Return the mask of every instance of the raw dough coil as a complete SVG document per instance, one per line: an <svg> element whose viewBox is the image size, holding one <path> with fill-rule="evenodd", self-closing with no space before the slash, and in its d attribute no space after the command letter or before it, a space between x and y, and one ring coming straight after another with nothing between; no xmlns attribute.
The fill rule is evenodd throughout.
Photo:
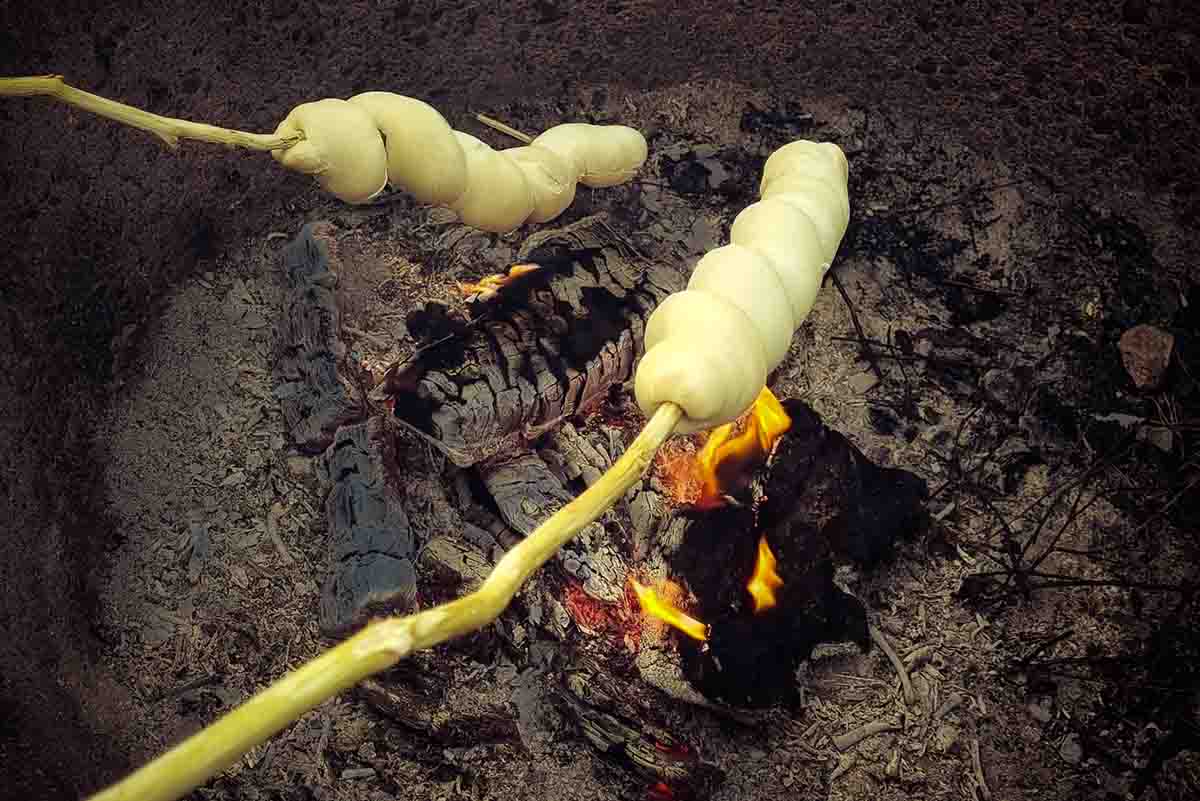
<svg viewBox="0 0 1200 801"><path fill-rule="evenodd" d="M635 394L642 411L649 417L663 402L680 405L685 415L675 430L687 434L733 421L753 404L769 375L785 358L794 332L810 313L824 276L838 248L849 222L848 167L843 151L835 145L800 140L780 148L765 162L759 201L744 209L732 222L731 244L712 250L699 260L686 289L667 298L649 317L645 338L646 350L635 375Z"/></svg>
<svg viewBox="0 0 1200 801"><path fill-rule="evenodd" d="M562 124L547 130L526 146L497 151L471 135L453 130L439 112L421 101L387 92L366 92L346 100L326 99L303 104L293 109L275 131L280 137L303 133L303 141L272 154L285 167L314 176L323 188L348 203L362 203L374 198L389 184L414 196L419 202L453 208L467 225L493 232L508 232L526 222L546 222L558 216L574 200L577 184L599 188L619 184L631 178L647 159L647 142L637 130L619 125Z"/></svg>

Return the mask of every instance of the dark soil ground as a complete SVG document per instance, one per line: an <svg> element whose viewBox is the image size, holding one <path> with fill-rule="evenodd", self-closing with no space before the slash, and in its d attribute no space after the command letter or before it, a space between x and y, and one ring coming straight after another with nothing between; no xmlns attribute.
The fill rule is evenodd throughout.
<svg viewBox="0 0 1200 801"><path fill-rule="evenodd" d="M877 743L834 771L790 730L721 757L739 766L723 797L776 796L779 787L847 799L887 793L958 798L977 752L995 798L1123 797L1177 743L1194 748L1195 641L1193 600L1169 588L1195 580L1196 347L1200 76L1200 23L1186 2L838 4L811 11L769 2L666 10L654 3L273 4L129 3L102 13L85 4L0 5L0 75L63 73L77 86L160 113L267 132L298 102L382 88L425 98L466 131L471 110L491 111L530 131L573 118L629 122L652 136L647 183L583 197L572 215L608 209L626 234L657 255L686 259L724 240L731 215L751 200L754 174L768 150L798 135L833 139L851 153L854 218L837 269L883 377L875 389L846 304L830 285L779 380L874 458L919 471L937 490L939 555L858 584L886 629L913 654L929 644L936 653L919 676L932 700L958 692L973 700L924 739ZM38 99L0 103L0 215L8 264L1 278L5 536L0 542L0 760L6 797L73 798L115 778L316 649L315 595L326 552L306 527L320 504L303 462L289 461L270 387L269 329L278 301L278 245L309 219L334 219L375 265L361 285L405 290L370 328L401 338L396 322L414 298L447 292L454 279L489 271L486 247L434 269L433 213L404 204L362 211L340 208L268 159L194 144L169 153L147 136ZM377 741L353 706L339 702L267 758L259 753L212 792L230 797L448 797L463 787L455 768L397 761L387 785L338 782L329 765L370 764ZM555 754L529 749L487 755L480 797L571 793L604 798L611 790L587 759L551 768L540 761ZM839 732L894 700L886 661L815 670L816 718ZM1161 392L1135 393L1122 367L1116 338L1139 322L1175 332L1178 353ZM1031 603L971 575L1014 567L1010 542L1047 542L1075 505L1082 510L1037 571L1086 584L1037 590ZM1182 755L1157 775L1162 798L1197 792L1196 758ZM214 528L214 561L191 567L191 521ZM178 689L212 673L233 678L210 693ZM888 785L891 751L919 783ZM236 545L258 556L239 563ZM1039 530L1036 514L1057 509Z"/></svg>

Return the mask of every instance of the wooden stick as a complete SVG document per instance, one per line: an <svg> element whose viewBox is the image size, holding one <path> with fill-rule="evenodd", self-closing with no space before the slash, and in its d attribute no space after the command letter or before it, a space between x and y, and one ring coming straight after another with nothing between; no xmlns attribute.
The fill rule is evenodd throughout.
<svg viewBox="0 0 1200 801"><path fill-rule="evenodd" d="M910 707L916 700L916 695L904 664L892 648L884 635L875 626L869 626L869 633L872 640L879 646L898 673L902 687L904 703Z"/></svg>
<svg viewBox="0 0 1200 801"><path fill-rule="evenodd" d="M524 133L500 121L477 112L474 116L477 120L485 125L526 144L532 143L534 137Z"/></svg>
<svg viewBox="0 0 1200 801"><path fill-rule="evenodd" d="M867 723L851 731L830 738L832 743L839 752L844 752L853 747L863 740L881 733L895 731L901 728L899 724L891 721L875 720Z"/></svg>
<svg viewBox="0 0 1200 801"><path fill-rule="evenodd" d="M489 624L502 613L525 581L581 529L598 518L647 472L655 454L683 416L680 407L666 403L658 409L624 455L585 492L555 513L502 558L482 586L473 593L438 607L404 617L384 619L369 624L361 632L263 690L243 704L119 782L93 796L91 801L175 801L230 765L249 750L292 723L309 710L365 678L389 668L415 651L430 648Z"/></svg>
<svg viewBox="0 0 1200 801"><path fill-rule="evenodd" d="M285 150L303 139L302 135L283 137L267 134L250 133L158 115L92 94L68 85L60 74L31 77L0 78L0 96L23 97L46 96L118 122L149 132L173 149L178 148L180 139L190 139L257 151Z"/></svg>

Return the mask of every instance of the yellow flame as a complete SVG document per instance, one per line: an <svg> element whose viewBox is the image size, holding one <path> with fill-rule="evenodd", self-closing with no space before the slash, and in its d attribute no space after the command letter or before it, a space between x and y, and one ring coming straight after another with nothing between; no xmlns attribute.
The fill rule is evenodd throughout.
<svg viewBox="0 0 1200 801"><path fill-rule="evenodd" d="M783 581L776 571L776 560L768 545L766 537L764 534L760 539L758 546L758 554L753 574L747 585L747 589L754 601L754 612L758 613L774 607L777 603L775 594L775 590L783 586Z"/></svg>
<svg viewBox="0 0 1200 801"><path fill-rule="evenodd" d="M517 264L510 267L507 273L503 273L486 276L477 282L465 283L460 282L457 284L459 291L468 296L476 296L485 299L494 295L501 289L519 277L539 269L540 265L529 263L527 264Z"/></svg>
<svg viewBox="0 0 1200 801"><path fill-rule="evenodd" d="M743 473L748 472L766 459L777 440L790 429L791 421L777 398L768 388L764 387L747 414L741 432L737 433L739 421L722 426L712 431L697 457L697 469L702 481L701 499L697 506L708 507L720 505L724 489L718 472L731 468Z"/></svg>
<svg viewBox="0 0 1200 801"><path fill-rule="evenodd" d="M635 580L630 579L642 609L645 613L674 627L696 640L704 642L707 638L707 625L691 617L658 598L654 590L641 584Z"/></svg>

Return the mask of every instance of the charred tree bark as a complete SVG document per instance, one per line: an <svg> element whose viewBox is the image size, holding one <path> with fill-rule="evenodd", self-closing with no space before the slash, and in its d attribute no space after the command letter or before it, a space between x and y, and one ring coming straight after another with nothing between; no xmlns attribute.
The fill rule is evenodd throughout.
<svg viewBox="0 0 1200 801"><path fill-rule="evenodd" d="M668 294L683 287L681 279L672 271L646 261L597 216L560 230L539 233L529 238L518 253L520 262L540 267L513 280L492 297L474 304L469 320L456 322L437 309L427 309L409 326L425 333L425 345L406 363L394 367L385 378L384 391L394 401L395 415L463 468L514 449L556 426L561 420L594 409L613 387L628 381L643 350L642 337L647 316Z"/></svg>
<svg viewBox="0 0 1200 801"><path fill-rule="evenodd" d="M276 395L293 439L303 451L318 453L331 443L339 426L366 418L365 405L355 398L354 389L339 370L344 348L340 340L340 314L336 295L337 275L333 242L327 223L307 224L298 237L290 242L284 251L284 262L289 288L284 303L283 321L277 334L279 355L275 369Z"/></svg>

